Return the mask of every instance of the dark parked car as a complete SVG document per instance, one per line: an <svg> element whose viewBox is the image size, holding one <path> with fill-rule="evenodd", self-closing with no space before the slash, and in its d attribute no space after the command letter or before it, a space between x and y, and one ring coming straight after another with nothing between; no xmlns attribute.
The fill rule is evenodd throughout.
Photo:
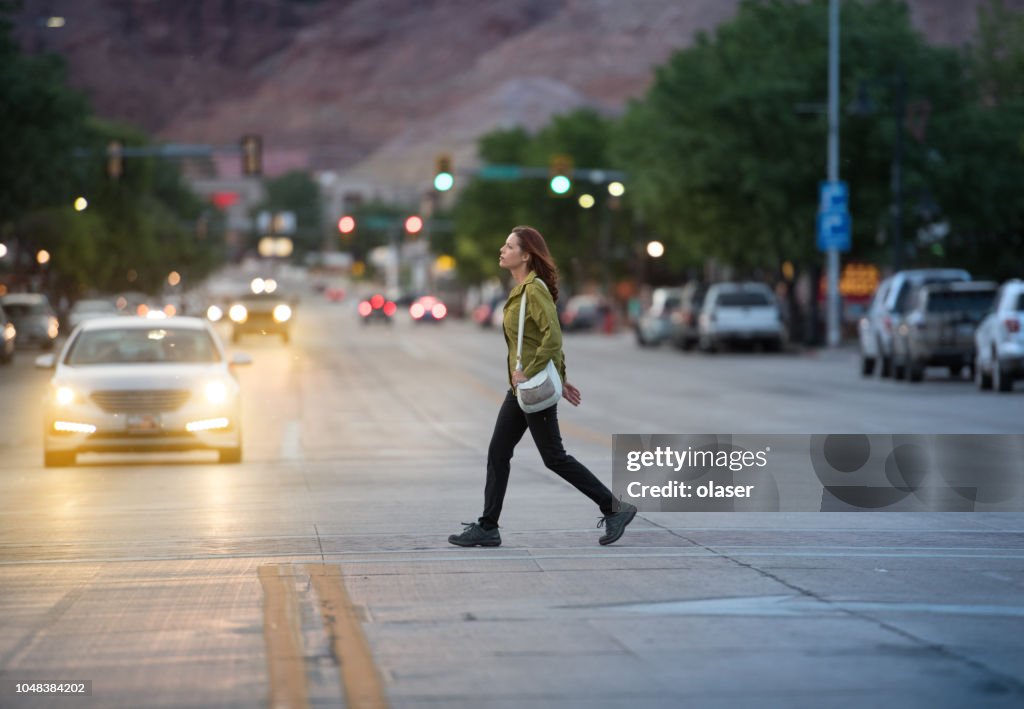
<svg viewBox="0 0 1024 709"><path fill-rule="evenodd" d="M917 292L912 305L893 337L895 377L917 382L923 379L926 367L933 366L948 367L951 376L959 376L965 366L974 367L975 330L991 308L998 285L990 282L965 281L930 284L921 287Z"/></svg>
<svg viewBox="0 0 1024 709"><path fill-rule="evenodd" d="M698 343L699 337L698 327L700 315L707 289L702 283L692 282L683 287L678 307L673 311L670 317L670 331L669 338L674 345L682 349L690 349Z"/></svg>
<svg viewBox="0 0 1024 709"><path fill-rule="evenodd" d="M11 363L16 345L16 329L13 323L2 307L0 305L0 363L5 365Z"/></svg>
<svg viewBox="0 0 1024 709"><path fill-rule="evenodd" d="M59 332L58 319L46 295L37 293L17 293L3 296L0 303L13 322L17 333L17 343L19 347L30 346L38 346L46 350L52 349Z"/></svg>

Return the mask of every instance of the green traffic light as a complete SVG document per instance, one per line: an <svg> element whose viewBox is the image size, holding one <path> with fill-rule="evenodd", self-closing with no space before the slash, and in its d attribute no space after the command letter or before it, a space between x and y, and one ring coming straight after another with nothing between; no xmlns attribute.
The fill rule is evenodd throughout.
<svg viewBox="0 0 1024 709"><path fill-rule="evenodd" d="M561 175L557 175L550 180L550 188L553 193L560 195L568 194L571 188L571 181L568 177Z"/></svg>
<svg viewBox="0 0 1024 709"><path fill-rule="evenodd" d="M437 191L442 192L450 190L454 184L454 179L452 174L447 172L440 172L435 177L434 182L434 186Z"/></svg>

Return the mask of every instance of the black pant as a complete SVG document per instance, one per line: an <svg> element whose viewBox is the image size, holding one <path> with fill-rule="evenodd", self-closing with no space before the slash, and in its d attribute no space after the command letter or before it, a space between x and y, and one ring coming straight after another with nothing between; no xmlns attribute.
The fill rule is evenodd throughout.
<svg viewBox="0 0 1024 709"><path fill-rule="evenodd" d="M479 519L479 524L486 529L497 528L510 475L510 463L514 450L528 427L545 465L596 503L606 516L614 512L614 498L612 492L589 470L566 452L562 443L557 418L557 404L541 412L527 414L522 411L514 394L510 388L498 414L488 451L484 514Z"/></svg>

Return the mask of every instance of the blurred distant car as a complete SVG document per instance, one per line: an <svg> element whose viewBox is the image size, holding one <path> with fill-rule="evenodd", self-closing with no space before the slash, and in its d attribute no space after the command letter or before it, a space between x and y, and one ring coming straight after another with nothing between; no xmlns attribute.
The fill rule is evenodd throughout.
<svg viewBox="0 0 1024 709"><path fill-rule="evenodd" d="M707 290L706 286L698 282L691 282L683 287L679 305L670 315L670 327L669 338L676 347L687 350L691 348L699 342L699 335L698 329L699 317Z"/></svg>
<svg viewBox="0 0 1024 709"><path fill-rule="evenodd" d="M914 269L897 272L880 283L865 316L858 321L861 373L865 376L871 375L877 364L880 377L886 378L893 374L893 336L901 324L912 303L914 295L920 287L932 283L972 280L969 272L961 269Z"/></svg>
<svg viewBox="0 0 1024 709"><path fill-rule="evenodd" d="M569 298L564 309L560 315L562 329L568 332L593 330L602 326L610 313L610 306L602 297L595 295L578 295Z"/></svg>
<svg viewBox="0 0 1024 709"><path fill-rule="evenodd" d="M710 286L705 297L698 323L698 339L701 350L714 352L726 345L749 344L761 344L775 351L782 349L785 333L780 310L773 291L766 284L754 282L725 282Z"/></svg>
<svg viewBox="0 0 1024 709"><path fill-rule="evenodd" d="M494 326L495 313L501 313L506 299L504 295L494 297L480 304L473 309L472 316L473 320L479 325L484 328L489 328Z"/></svg>
<svg viewBox="0 0 1024 709"><path fill-rule="evenodd" d="M388 324L392 324L394 316L397 310L397 306L395 302L387 299L381 294L378 293L360 302L357 309L363 324L369 324L373 322L382 322Z"/></svg>
<svg viewBox="0 0 1024 709"><path fill-rule="evenodd" d="M979 389L994 389L1000 392L1012 391L1014 381L1024 377L1024 281L1015 279L1002 284L994 299L993 306L982 321L975 333L975 378Z"/></svg>
<svg viewBox="0 0 1024 709"><path fill-rule="evenodd" d="M16 345L16 329L13 323L1 305L0 307L0 364L5 365L12 362Z"/></svg>
<svg viewBox="0 0 1024 709"><path fill-rule="evenodd" d="M107 299L83 299L75 302L68 314L68 324L71 331L78 325L86 320L100 317L113 316L120 314L113 300Z"/></svg>
<svg viewBox="0 0 1024 709"><path fill-rule="evenodd" d="M35 345L45 350L51 349L59 333L58 319L45 294L31 293L17 293L3 296L0 303L12 321L17 332L17 346L22 347Z"/></svg>
<svg viewBox="0 0 1024 709"><path fill-rule="evenodd" d="M951 376L959 376L963 368L974 364L974 335L979 323L991 308L997 287L995 283L971 281L926 284L916 292L910 307L893 337L893 365L895 378L920 383L928 366L947 366Z"/></svg>
<svg viewBox="0 0 1024 709"><path fill-rule="evenodd" d="M243 335L253 333L267 335L279 335L284 343L290 342L290 330L293 317L292 301L287 297L275 291L271 292L249 293L232 300L228 308L227 314L233 325L232 342L238 342Z"/></svg>
<svg viewBox="0 0 1024 709"><path fill-rule="evenodd" d="M74 332L58 355L42 355L35 360L38 367L55 369L44 404L44 463L47 467L73 465L79 452L118 452L216 450L222 463L239 463L243 454L238 381L230 367L252 363L248 356L239 354L229 361L212 326L202 319L184 317L156 321L144 318L122 317L87 320Z"/></svg>
<svg viewBox="0 0 1024 709"><path fill-rule="evenodd" d="M411 318L416 322L422 323L431 322L442 322L448 313L447 306L437 298L433 296L422 296L413 302L409 307L409 313Z"/></svg>
<svg viewBox="0 0 1024 709"><path fill-rule="evenodd" d="M653 291L651 305L637 321L635 331L637 343L641 346L651 346L660 344L668 339L671 333L671 318L682 302L683 288L658 288Z"/></svg>

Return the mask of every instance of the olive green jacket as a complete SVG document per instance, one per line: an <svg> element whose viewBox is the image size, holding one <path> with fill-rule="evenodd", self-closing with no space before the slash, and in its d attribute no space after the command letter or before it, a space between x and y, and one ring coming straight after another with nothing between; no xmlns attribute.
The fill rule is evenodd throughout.
<svg viewBox="0 0 1024 709"><path fill-rule="evenodd" d="M539 282L535 272L531 271L523 281L512 289L505 304L503 314L503 330L508 349L507 367L510 386L512 382L512 374L515 368L521 298L527 288L526 317L521 358L523 372L528 379L539 373L546 367L548 360L553 360L564 384L566 377L564 355L562 351L562 335L555 303L547 287Z"/></svg>

